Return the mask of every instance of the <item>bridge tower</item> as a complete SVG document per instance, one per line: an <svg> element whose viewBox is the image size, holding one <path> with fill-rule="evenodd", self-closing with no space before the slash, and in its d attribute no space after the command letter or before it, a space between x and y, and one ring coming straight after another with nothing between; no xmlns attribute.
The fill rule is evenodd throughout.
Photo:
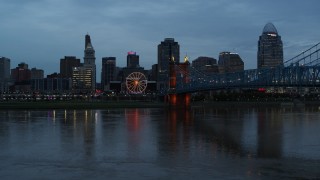
<svg viewBox="0 0 320 180"><path fill-rule="evenodd" d="M169 73L170 77L169 84L169 90L167 98L168 98L168 102L170 107L181 108L189 108L190 106L191 93L178 93L176 92L177 82L177 74L182 77L183 84L186 84L190 82L189 73L189 68L190 64L188 60L188 57L186 56L183 63L179 63L177 64L173 61L170 62L169 67ZM178 68L175 67L178 66Z"/></svg>
<svg viewBox="0 0 320 180"><path fill-rule="evenodd" d="M177 101L176 86L176 72L175 67L176 65L174 61L170 61L169 64L169 86L168 97L167 95L168 101L170 106L175 106L177 105Z"/></svg>

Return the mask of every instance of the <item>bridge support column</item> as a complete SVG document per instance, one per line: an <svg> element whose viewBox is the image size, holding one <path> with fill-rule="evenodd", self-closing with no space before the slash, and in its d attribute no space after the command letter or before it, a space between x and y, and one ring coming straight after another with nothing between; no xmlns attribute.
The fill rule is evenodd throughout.
<svg viewBox="0 0 320 180"><path fill-rule="evenodd" d="M180 77L182 74L183 78L183 82L187 84L190 80L189 79L188 73L189 69L188 69L190 64L187 60L183 63L175 64L174 61L170 61L169 66L169 73L170 77L169 78L169 90L170 92L167 97L168 99L169 106L175 108L189 108L190 106L191 93L181 93L177 94L176 92L177 84L177 73ZM179 66L179 70L176 69L176 66Z"/></svg>
<svg viewBox="0 0 320 180"><path fill-rule="evenodd" d="M190 101L191 97L190 93L175 94L175 93L173 94L168 94L167 99L168 97L168 103L170 108L189 108L190 106Z"/></svg>

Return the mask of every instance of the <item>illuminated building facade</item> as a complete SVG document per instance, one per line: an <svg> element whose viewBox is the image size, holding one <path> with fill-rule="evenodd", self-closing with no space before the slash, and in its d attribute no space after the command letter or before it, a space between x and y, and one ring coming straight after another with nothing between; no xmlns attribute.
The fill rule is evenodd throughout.
<svg viewBox="0 0 320 180"><path fill-rule="evenodd" d="M266 24L263 30L262 34L259 38L258 44L257 63L257 67L258 69L263 68L272 68L283 65L283 44L281 38L281 37L278 33L276 28L275 27L272 23L267 23L269 24Z"/></svg>
<svg viewBox="0 0 320 180"><path fill-rule="evenodd" d="M219 73L230 73L242 71L244 70L244 63L240 56L236 53L226 52L221 52L219 55L218 65L219 67Z"/></svg>
<svg viewBox="0 0 320 180"><path fill-rule="evenodd" d="M90 92L93 90L92 85L92 80L93 70L91 67L85 66L81 66L83 67L75 67L73 68L72 79L72 86L74 91L79 92Z"/></svg>

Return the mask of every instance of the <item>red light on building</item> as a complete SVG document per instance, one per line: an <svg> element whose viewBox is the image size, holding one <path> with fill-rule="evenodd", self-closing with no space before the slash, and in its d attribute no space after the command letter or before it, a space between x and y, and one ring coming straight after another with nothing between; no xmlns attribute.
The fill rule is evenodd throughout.
<svg viewBox="0 0 320 180"><path fill-rule="evenodd" d="M130 51L129 50L128 55L136 55L136 52Z"/></svg>
<svg viewBox="0 0 320 180"><path fill-rule="evenodd" d="M265 92L267 90L264 88L258 88L258 91L261 92Z"/></svg>

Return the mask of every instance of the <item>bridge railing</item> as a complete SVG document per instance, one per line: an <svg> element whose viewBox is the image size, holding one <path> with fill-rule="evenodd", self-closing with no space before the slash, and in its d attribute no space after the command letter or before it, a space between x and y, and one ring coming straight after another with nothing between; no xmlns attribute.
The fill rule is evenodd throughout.
<svg viewBox="0 0 320 180"><path fill-rule="evenodd" d="M275 87L286 87L313 86L320 87L320 57L319 53L320 47L320 42L300 54L284 62L284 64L274 68L256 69L246 70L239 72L220 74L216 73L206 74L190 66L186 72L177 67L177 71L181 72L177 75L177 86L175 90L176 93L201 91L219 89L244 88ZM189 78L187 83L183 78L185 75Z"/></svg>
<svg viewBox="0 0 320 180"><path fill-rule="evenodd" d="M319 42L308 49L304 51L299 54L288 60L284 61L284 66L304 66L311 66L315 65L319 63L319 58L320 42Z"/></svg>

